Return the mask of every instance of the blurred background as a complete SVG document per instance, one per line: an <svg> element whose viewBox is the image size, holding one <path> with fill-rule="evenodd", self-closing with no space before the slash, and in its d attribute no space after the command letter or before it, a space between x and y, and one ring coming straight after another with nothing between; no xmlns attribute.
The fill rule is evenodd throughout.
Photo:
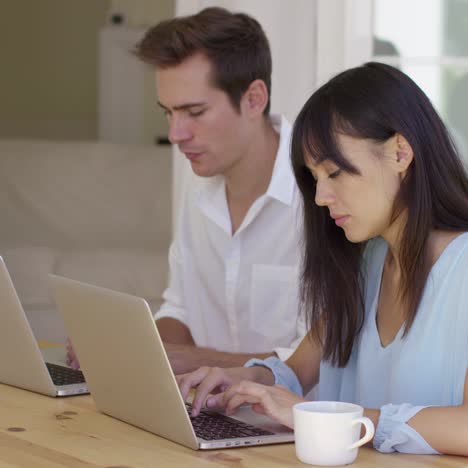
<svg viewBox="0 0 468 468"><path fill-rule="evenodd" d="M1 0L0 27L0 254L4 257L29 318L40 338L63 340L66 332L58 325L53 300L47 294L47 274L53 272L147 297L157 309L167 278L167 251L189 168L184 158L167 143L167 121L157 105L153 70L135 59L130 52L147 28L164 19L196 12L207 6L221 6L253 15L262 24L270 41L273 56L272 111L283 114L292 121L309 95L330 77L347 68L375 59L398 67L412 77L428 95L448 127L468 164L468 0L215 0Z"/></svg>
<svg viewBox="0 0 468 468"><path fill-rule="evenodd" d="M167 134L166 120L156 105L152 72L128 53L147 27L178 14L189 14L209 5L221 5L232 10L245 11L257 17L266 30L271 42L274 60L272 104L274 111L280 111L292 120L305 100L317 86L342 69L370 60L377 60L398 66L415 80L428 95L451 129L464 152L468 138L468 120L465 115L468 102L468 0L293 0L289 2L278 0L157 0L42 0L38 2L27 0L3 0L0 21L0 54L1 60L0 89L0 138L24 138L88 140L152 144L163 142Z"/></svg>

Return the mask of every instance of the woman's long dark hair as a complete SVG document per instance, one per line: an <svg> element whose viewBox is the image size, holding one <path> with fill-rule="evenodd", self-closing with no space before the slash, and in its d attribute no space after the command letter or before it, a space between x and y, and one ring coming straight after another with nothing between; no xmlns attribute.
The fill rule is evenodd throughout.
<svg viewBox="0 0 468 468"><path fill-rule="evenodd" d="M316 183L305 163L306 155L316 161L331 160L340 168L359 177L359 173L341 153L336 140L336 132L381 143L398 133L406 138L413 150L414 159L402 183L394 205L393 219L405 210L407 219L401 238L400 264L402 269L401 298L407 309L405 335L413 323L431 266L428 256L427 240L431 229L458 231L468 231L468 176L455 147L444 125L427 97L411 79L399 70L385 64L368 63L339 74L314 93L305 104L295 122L293 130L291 158L294 172L304 203L304 255L301 286L301 297L312 335L319 339L323 347L323 358L339 366L345 366L349 360L354 341L362 327L364 315L362 256L366 243L351 243L330 217L328 208L314 204Z"/></svg>

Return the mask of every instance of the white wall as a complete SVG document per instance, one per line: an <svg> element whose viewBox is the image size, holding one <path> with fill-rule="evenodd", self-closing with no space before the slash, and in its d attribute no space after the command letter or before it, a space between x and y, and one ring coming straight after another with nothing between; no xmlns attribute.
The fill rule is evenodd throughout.
<svg viewBox="0 0 468 468"><path fill-rule="evenodd" d="M100 93L99 140L123 143L138 143L153 144L157 138L167 136L168 127L166 118L157 104L155 85L154 69L144 64L129 53L149 27L174 16L175 0L110 0L107 13L108 25L100 34L101 59L100 64ZM112 25L111 17L119 14L123 22L119 25Z"/></svg>
<svg viewBox="0 0 468 468"><path fill-rule="evenodd" d="M369 60L372 55L372 0L315 0L317 4L317 26L316 83L317 87L323 84L336 74L348 68L359 65Z"/></svg>
<svg viewBox="0 0 468 468"><path fill-rule="evenodd" d="M1 59L0 114L0 138L36 138L61 140L66 139L83 140L96 138L97 120L97 33L105 23L108 0L81 0L76 2L51 0L31 1L27 0L1 1L0 20L0 55Z"/></svg>

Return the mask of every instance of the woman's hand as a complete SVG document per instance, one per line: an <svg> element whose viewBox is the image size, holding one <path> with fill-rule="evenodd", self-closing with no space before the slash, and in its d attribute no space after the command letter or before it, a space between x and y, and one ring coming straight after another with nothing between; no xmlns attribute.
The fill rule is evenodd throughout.
<svg viewBox="0 0 468 468"><path fill-rule="evenodd" d="M293 413L292 409L295 404L306 400L282 386L278 385L272 386L267 386L249 381L241 381L227 389L224 393L217 396L217 398L222 398L223 405L226 409L226 414L231 415L243 404L248 403L252 405L252 409L257 413L265 415L278 422L290 428L293 428Z"/></svg>
<svg viewBox="0 0 468 468"><path fill-rule="evenodd" d="M270 370L263 368L247 368L241 367L233 368L205 367L200 368L193 372L175 376L180 389L183 399L186 400L192 388L196 388L196 393L192 403L192 415L197 417L203 404L209 408L224 407L223 400L221 396L224 391L233 384L246 380L268 381L268 376L273 383L273 377ZM261 374L270 374L264 376Z"/></svg>

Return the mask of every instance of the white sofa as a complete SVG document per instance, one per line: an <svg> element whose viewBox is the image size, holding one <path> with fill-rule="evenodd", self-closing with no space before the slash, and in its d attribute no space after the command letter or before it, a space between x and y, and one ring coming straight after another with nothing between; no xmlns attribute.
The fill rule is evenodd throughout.
<svg viewBox="0 0 468 468"><path fill-rule="evenodd" d="M169 146L145 146L112 144L99 142L61 142L18 140L0 140L0 255L4 258L37 339L43 340L64 341L66 334L48 287L47 274L53 273L145 297L155 311L159 305L167 280L167 255L171 234L171 152Z"/></svg>

